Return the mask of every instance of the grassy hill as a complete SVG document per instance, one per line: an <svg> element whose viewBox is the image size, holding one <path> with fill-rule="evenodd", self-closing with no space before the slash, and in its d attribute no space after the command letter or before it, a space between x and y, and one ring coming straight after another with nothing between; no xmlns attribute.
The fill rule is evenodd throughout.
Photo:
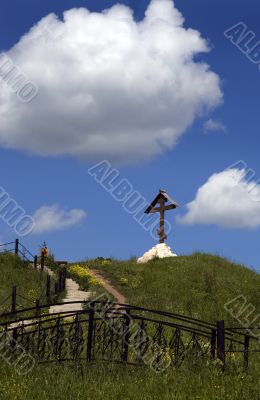
<svg viewBox="0 0 260 400"><path fill-rule="evenodd" d="M130 400L188 400L192 399L207 400L260 400L259 364L255 362L247 372L240 369L229 370L224 373L213 363L199 362L195 365L186 365L178 369L168 369L165 373L157 374L146 367L134 367L118 365L106 365L94 364L80 369L51 365L37 366L27 376L18 376L12 366L7 366L3 361L0 365L1 384L0 399L9 400L37 400L80 399L92 398L99 400L125 399ZM256 307L256 313L260 312L260 275L242 266L234 264L220 257L196 253L191 256L154 261L144 265L139 265L132 260L126 262L114 261L110 263L91 260L81 263L89 268L99 269L126 297L129 303L151 308L173 311L212 321L223 318L231 324L239 325L224 309L224 303L241 294Z"/></svg>
<svg viewBox="0 0 260 400"><path fill-rule="evenodd" d="M260 311L260 275L246 267L233 263L226 259L212 255L196 253L190 256L185 256L161 260L157 259L146 264L138 264L134 261L120 262L115 260L110 264L88 262L90 268L94 266L118 288L126 297L130 304L184 314L197 318L213 322L219 319L224 319L231 324L236 322L224 308L225 303L239 295L243 295L247 301L256 307L256 316Z"/></svg>
<svg viewBox="0 0 260 400"><path fill-rule="evenodd" d="M13 285L17 287L17 302L20 307L32 307L34 302L37 298L41 298L44 293L46 282L46 274L33 269L28 263L23 261L18 257L12 254L0 254L0 277L1 275L0 284L0 313L10 310L11 301L10 297Z"/></svg>

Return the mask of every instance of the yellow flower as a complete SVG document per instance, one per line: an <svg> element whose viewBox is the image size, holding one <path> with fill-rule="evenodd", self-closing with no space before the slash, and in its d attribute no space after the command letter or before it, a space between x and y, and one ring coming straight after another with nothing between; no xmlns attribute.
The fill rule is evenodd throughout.
<svg viewBox="0 0 260 400"><path fill-rule="evenodd" d="M127 277L123 277L119 279L120 284L125 286L126 285L128 284L128 278Z"/></svg>
<svg viewBox="0 0 260 400"><path fill-rule="evenodd" d="M111 264L111 261L106 259L104 260L102 260L101 263L102 266L109 265Z"/></svg>
<svg viewBox="0 0 260 400"><path fill-rule="evenodd" d="M69 267L68 268L68 272L77 279L77 278L81 279L85 279L88 283L90 285L96 286L100 286L101 284L101 282L93 276L89 269L85 266L82 266L78 264L76 264Z"/></svg>

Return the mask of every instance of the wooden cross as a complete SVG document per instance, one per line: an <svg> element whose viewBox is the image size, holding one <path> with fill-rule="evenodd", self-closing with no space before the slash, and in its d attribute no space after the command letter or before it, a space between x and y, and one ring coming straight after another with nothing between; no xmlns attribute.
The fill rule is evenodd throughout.
<svg viewBox="0 0 260 400"><path fill-rule="evenodd" d="M165 233L165 211L166 211L177 208L178 204L173 200L169 197L169 195L165 191L161 189L158 194L145 211L147 214L159 212L160 213L160 217L159 228L157 231L159 238L159 243L164 243L167 238L167 236ZM158 203L160 207L155 207ZM165 203L169 202L169 204Z"/></svg>

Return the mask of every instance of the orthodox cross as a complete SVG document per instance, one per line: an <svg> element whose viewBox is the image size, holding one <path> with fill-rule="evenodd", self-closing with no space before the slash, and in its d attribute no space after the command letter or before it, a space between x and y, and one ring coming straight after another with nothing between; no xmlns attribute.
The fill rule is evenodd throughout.
<svg viewBox="0 0 260 400"><path fill-rule="evenodd" d="M167 236L165 233L165 211L166 211L177 208L178 204L172 199L169 196L165 191L161 189L158 194L145 211L147 214L159 212L157 213L160 213L160 217L159 228L157 231L159 238L159 243L164 243L167 238ZM159 207L155 207L158 203Z"/></svg>

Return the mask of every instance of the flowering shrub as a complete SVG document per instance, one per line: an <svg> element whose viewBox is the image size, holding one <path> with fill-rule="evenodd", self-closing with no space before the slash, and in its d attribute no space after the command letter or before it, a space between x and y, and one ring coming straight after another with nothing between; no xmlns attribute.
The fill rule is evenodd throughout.
<svg viewBox="0 0 260 400"><path fill-rule="evenodd" d="M91 286L101 286L101 282L93 276L89 269L85 266L82 266L78 264L76 264L68 267L68 271L69 275L77 281L82 288L87 289Z"/></svg>

